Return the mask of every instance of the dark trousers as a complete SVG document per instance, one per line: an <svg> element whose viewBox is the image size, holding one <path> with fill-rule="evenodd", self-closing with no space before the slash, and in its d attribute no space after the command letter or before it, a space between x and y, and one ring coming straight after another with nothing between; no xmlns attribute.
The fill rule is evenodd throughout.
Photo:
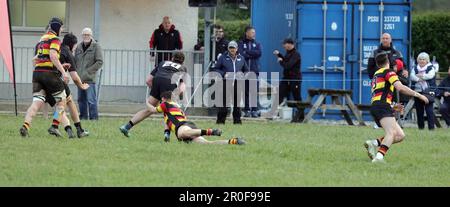
<svg viewBox="0 0 450 207"><path fill-rule="evenodd" d="M247 111L258 111L259 97L259 81L257 80L246 80L245 83L245 92L244 94L245 106L244 110ZM250 94L250 85L252 85L256 83L256 97L255 94ZM255 96L256 98L256 100L252 100L254 99Z"/></svg>
<svg viewBox="0 0 450 207"><path fill-rule="evenodd" d="M450 102L443 102L445 103L441 104L440 108L440 112L448 127L449 125L450 127Z"/></svg>
<svg viewBox="0 0 450 207"><path fill-rule="evenodd" d="M241 120L241 110L240 106L241 98L242 92L241 94L240 88L238 88L237 80L234 81L234 84L230 85L228 85L232 83L224 80L223 83L223 106L219 107L218 106L217 123L225 123L225 122L229 108L230 109L229 105L233 102L233 118L234 122L240 122ZM232 97L228 97L226 91L233 90L233 95L234 97L232 102Z"/></svg>
<svg viewBox="0 0 450 207"><path fill-rule="evenodd" d="M302 101L301 94L301 80L297 81L287 81L283 80L280 82L279 99L279 103L281 104L285 98L289 99L289 95L292 94L293 99L296 101ZM303 120L305 115L303 110L298 110L295 114L292 121L294 122L298 122Z"/></svg>
<svg viewBox="0 0 450 207"><path fill-rule="evenodd" d="M433 110L433 103L427 104L424 103L424 102L417 98L415 98L415 106L417 114L417 118L418 128L420 129L424 129L425 126L424 121L424 113L426 112L427 115L428 127L431 130L435 128L435 116Z"/></svg>

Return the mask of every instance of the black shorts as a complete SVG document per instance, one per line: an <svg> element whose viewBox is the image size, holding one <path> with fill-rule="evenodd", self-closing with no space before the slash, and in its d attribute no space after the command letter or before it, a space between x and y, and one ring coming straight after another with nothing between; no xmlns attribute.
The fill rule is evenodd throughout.
<svg viewBox="0 0 450 207"><path fill-rule="evenodd" d="M43 90L49 95L64 91L65 87L64 82L60 77L59 73L51 71L47 72L42 72L34 71L33 74L32 85L33 83L33 93L39 92L39 91Z"/></svg>
<svg viewBox="0 0 450 207"><path fill-rule="evenodd" d="M381 126L380 120L383 118L388 117L395 117L393 108L388 104L373 104L370 109L370 112L374 119L376 123L380 128Z"/></svg>
<svg viewBox="0 0 450 207"><path fill-rule="evenodd" d="M177 87L177 85L176 84L172 84L170 79L159 77L154 77L151 90L150 93L150 95L159 100L161 100L161 95L163 92L170 91L174 91Z"/></svg>
<svg viewBox="0 0 450 207"><path fill-rule="evenodd" d="M178 129L182 126L187 126L191 128L192 129L197 129L199 128L195 125L196 124L190 121L182 121L184 122L180 122L178 126L175 129L175 134L177 138L179 141L190 142L193 140L189 138L190 139L184 139L178 138Z"/></svg>
<svg viewBox="0 0 450 207"><path fill-rule="evenodd" d="M52 95L48 94L47 93L45 98L47 103L52 107L56 104L56 100L55 99ZM71 94L71 92L69 87L65 82L64 85L66 94L66 98L68 98Z"/></svg>

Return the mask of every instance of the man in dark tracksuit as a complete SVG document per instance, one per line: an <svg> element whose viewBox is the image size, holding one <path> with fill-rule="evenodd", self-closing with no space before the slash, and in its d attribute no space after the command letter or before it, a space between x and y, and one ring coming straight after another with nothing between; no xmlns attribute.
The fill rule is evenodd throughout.
<svg viewBox="0 0 450 207"><path fill-rule="evenodd" d="M241 110L239 106L241 101L242 89L238 87L238 73L243 73L248 72L248 67L245 62L244 57L237 53L238 45L235 41L231 41L228 46L228 52L227 52L220 56L217 62L212 69L214 71L220 73L223 78L223 106L219 107L217 117L216 124L225 124L225 122L228 110L228 106L232 98L233 102L233 124L241 124ZM227 91L230 92L232 91L234 97L227 97ZM218 95L216 92L216 96Z"/></svg>
<svg viewBox="0 0 450 207"><path fill-rule="evenodd" d="M163 50L167 52L158 52L157 56L157 60L155 62L155 67L159 66L160 62L164 61L171 60L172 56L172 50L181 50L183 47L180 31L176 30L174 25L173 25L169 16L165 16L162 23L159 26L153 33L151 37L149 42L149 46L151 50ZM154 53L151 53L151 57L155 55Z"/></svg>
<svg viewBox="0 0 450 207"><path fill-rule="evenodd" d="M245 37L239 43L239 52L245 59L250 71L248 72L254 72L256 75L256 79L258 79L259 71L259 59L262 53L260 43L256 42L255 37L255 29L252 27L246 27L245 32ZM244 117L259 117L258 106L258 98L259 80L246 80L245 85L245 100ZM256 94L250 94L250 84L256 84ZM248 77L255 78L254 76L250 76ZM257 100L253 100L255 96Z"/></svg>
<svg viewBox="0 0 450 207"><path fill-rule="evenodd" d="M284 98L289 98L289 94L291 93L295 101L301 101L301 88L302 76L300 68L301 64L301 58L300 54L296 50L294 41L290 38L288 38L283 41L283 46L286 51L286 55L284 56L280 54L278 50L274 50L274 55L278 56L278 61L283 68L283 77L280 84L279 97L279 103L283 102ZM304 111L300 109L294 116L291 122L302 122L304 118Z"/></svg>

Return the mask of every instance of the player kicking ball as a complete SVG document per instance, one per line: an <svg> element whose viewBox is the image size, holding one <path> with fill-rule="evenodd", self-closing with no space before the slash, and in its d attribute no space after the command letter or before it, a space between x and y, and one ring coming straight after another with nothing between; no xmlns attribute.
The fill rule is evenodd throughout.
<svg viewBox="0 0 450 207"><path fill-rule="evenodd" d="M372 82L372 98L371 102L372 104L370 112L378 126L382 127L385 132L385 136L374 140L367 140L364 145L368 152L369 158L372 159L372 163L384 162L384 157L392 144L399 143L404 139L405 135L402 129L395 120L394 111L393 107L391 105L393 96L394 88L405 95L413 96L422 100L427 104L429 101L425 96L418 93L403 85L399 80L395 72L390 69L388 55L385 53L380 53L375 58L378 69L375 73Z"/></svg>
<svg viewBox="0 0 450 207"><path fill-rule="evenodd" d="M171 100L172 95L172 91L166 91L161 94L161 103L159 106L155 107L147 102L148 110L153 113L164 113L164 120L167 126L176 136L179 141L191 142L203 144L223 144L242 145L246 142L241 138L232 138L228 140L223 140L211 141L207 140L202 136L221 136L222 132L220 129L201 129L197 128L193 122L188 121L184 113L177 104Z"/></svg>

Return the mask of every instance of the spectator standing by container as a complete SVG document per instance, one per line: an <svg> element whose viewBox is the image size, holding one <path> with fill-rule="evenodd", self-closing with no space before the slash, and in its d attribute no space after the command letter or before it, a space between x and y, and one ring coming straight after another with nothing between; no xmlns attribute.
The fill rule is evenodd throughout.
<svg viewBox="0 0 450 207"><path fill-rule="evenodd" d="M243 39L239 43L239 52L245 59L250 71L256 74L256 78L256 80L245 80L245 100L244 117L257 117L260 115L258 109L258 95L259 83L258 79L259 73L259 60L262 54L260 42L259 44L256 40L256 33L254 28L250 26L245 28L245 35ZM256 86L251 86L256 88L256 94L250 94L250 84L254 85L256 82ZM255 78L253 75L247 77ZM256 100L252 100L256 98Z"/></svg>
<svg viewBox="0 0 450 207"><path fill-rule="evenodd" d="M411 78L415 91L420 93L426 96L434 96L436 85L435 71L434 66L430 63L429 54L423 52L418 55L417 60L418 64L411 73ZM417 121L419 129L424 129L424 110L427 114L428 126L429 130L433 130L435 127L435 116L433 110L433 101L427 104L417 98L415 100L415 106L417 114ZM434 97L430 99L430 100L434 100Z"/></svg>
<svg viewBox="0 0 450 207"><path fill-rule="evenodd" d="M283 102L284 98L288 99L291 93L295 101L301 101L301 90L302 76L300 68L301 64L301 56L297 51L295 47L295 43L293 39L288 38L283 41L283 46L287 53L283 56L277 49L272 53L276 56L279 63L283 68L283 77L280 84L279 95L279 103ZM291 122L302 122L304 118L304 111L302 110L296 112Z"/></svg>
<svg viewBox="0 0 450 207"><path fill-rule="evenodd" d="M390 34L388 33L384 33L381 38L381 42L378 48L374 50L368 60L367 70L369 74L368 74L370 79L372 79L374 75L375 72L379 69L375 63L375 59L376 55L382 52L384 52L389 55L388 56L391 68L395 71L397 71L397 61L395 60L401 60L403 63L403 57L401 53L395 49L392 43L392 38ZM403 77L408 77L408 71L406 70L402 70L398 71L401 72Z"/></svg>

